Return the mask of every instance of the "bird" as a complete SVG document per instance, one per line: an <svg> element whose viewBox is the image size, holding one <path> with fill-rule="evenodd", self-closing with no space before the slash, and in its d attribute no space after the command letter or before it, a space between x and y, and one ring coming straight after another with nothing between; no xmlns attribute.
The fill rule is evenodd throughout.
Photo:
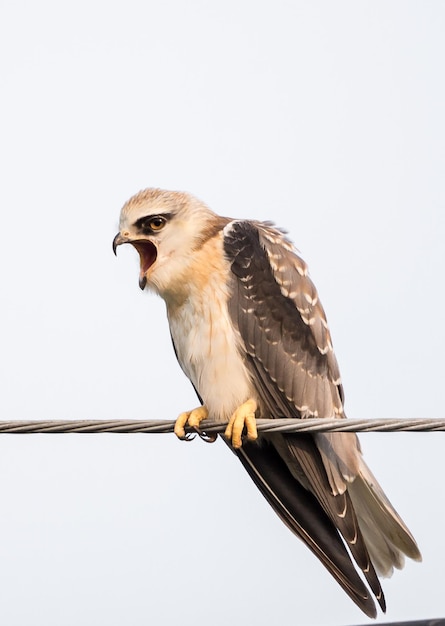
<svg viewBox="0 0 445 626"><path fill-rule="evenodd" d="M207 417L227 425L223 437L266 500L288 528L307 545L357 606L369 617L377 616L376 601L384 613L387 606L379 578L391 576L395 568L403 568L405 556L420 562L421 554L415 540L365 463L356 433L344 432L308 434L298 433L257 433L256 418L345 418L343 389L326 316L307 267L285 232L269 222L221 217L192 194L149 187L133 195L121 209L118 233L113 240L113 252L122 244L131 244L140 255L139 288L157 293L165 302L171 337L178 362L195 389L200 405L179 415L173 431L181 439L187 439L187 426L204 435L199 426Z"/></svg>

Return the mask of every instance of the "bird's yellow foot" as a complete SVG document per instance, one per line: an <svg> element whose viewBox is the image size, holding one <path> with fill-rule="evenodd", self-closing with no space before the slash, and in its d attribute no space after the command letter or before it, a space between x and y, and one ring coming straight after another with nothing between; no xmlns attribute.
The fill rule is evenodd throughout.
<svg viewBox="0 0 445 626"><path fill-rule="evenodd" d="M242 435L244 427L246 427L247 433L247 439L252 441L257 439L258 435L256 425L255 412L257 408L257 404L255 400L249 399L239 407L232 415L225 431L225 437L231 440L232 446L239 449L242 445Z"/></svg>
<svg viewBox="0 0 445 626"><path fill-rule="evenodd" d="M187 425L193 428L203 440L210 442L215 441L217 435L208 435L200 430L199 426L201 421L208 417L208 411L205 406L201 406L190 411L184 412L179 415L175 423L174 432L179 439L189 441L195 437L185 432L185 426Z"/></svg>

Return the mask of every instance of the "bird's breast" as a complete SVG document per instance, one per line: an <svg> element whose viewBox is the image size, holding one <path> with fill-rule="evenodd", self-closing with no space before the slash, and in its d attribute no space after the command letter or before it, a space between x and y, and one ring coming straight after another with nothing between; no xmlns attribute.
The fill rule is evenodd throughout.
<svg viewBox="0 0 445 626"><path fill-rule="evenodd" d="M180 365L195 387L209 411L209 418L224 421L228 420L236 408L253 395L253 388L249 374L244 363L240 337L231 320L228 308L228 295L225 281L221 281L216 277L202 288L191 291L189 298L179 307L168 311L171 332Z"/></svg>

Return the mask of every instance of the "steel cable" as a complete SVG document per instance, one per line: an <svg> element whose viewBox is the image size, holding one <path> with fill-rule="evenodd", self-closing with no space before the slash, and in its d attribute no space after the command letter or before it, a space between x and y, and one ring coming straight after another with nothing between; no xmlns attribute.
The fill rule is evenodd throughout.
<svg viewBox="0 0 445 626"><path fill-rule="evenodd" d="M422 432L445 431L445 419L362 419L339 419L317 418L298 419L290 418L279 418L275 419L257 419L257 425L258 431L263 433L332 432L340 431L345 432ZM173 432L175 420L45 420L41 421L33 420L15 420L13 421L0 421L0 434L56 434L75 433L79 434L96 433L142 433L165 434ZM201 431L209 434L220 433L224 432L225 424L205 419L201 424ZM188 428L188 432L193 433L193 429Z"/></svg>

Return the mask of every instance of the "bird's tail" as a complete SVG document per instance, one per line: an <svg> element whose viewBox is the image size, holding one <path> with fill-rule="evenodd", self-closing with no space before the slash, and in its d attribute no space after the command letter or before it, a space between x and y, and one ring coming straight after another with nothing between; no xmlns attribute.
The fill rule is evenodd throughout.
<svg viewBox="0 0 445 626"><path fill-rule="evenodd" d="M348 485L348 491L372 562L378 574L384 577L390 577L395 568L400 569L404 567L404 557L407 556L416 561L422 561L421 554L414 538L388 499L374 476L365 462L361 457L359 471L354 481Z"/></svg>
<svg viewBox="0 0 445 626"><path fill-rule="evenodd" d="M270 443L263 441L261 446L254 443L247 443L240 449L234 451L263 495L289 529L302 540L318 558L356 604L370 617L376 617L376 608L368 590L355 569L348 552L333 522L323 509L316 497L305 488L294 478L276 450ZM375 594L383 610L385 610L385 601L380 587L374 586ZM372 574L368 571L368 578Z"/></svg>

